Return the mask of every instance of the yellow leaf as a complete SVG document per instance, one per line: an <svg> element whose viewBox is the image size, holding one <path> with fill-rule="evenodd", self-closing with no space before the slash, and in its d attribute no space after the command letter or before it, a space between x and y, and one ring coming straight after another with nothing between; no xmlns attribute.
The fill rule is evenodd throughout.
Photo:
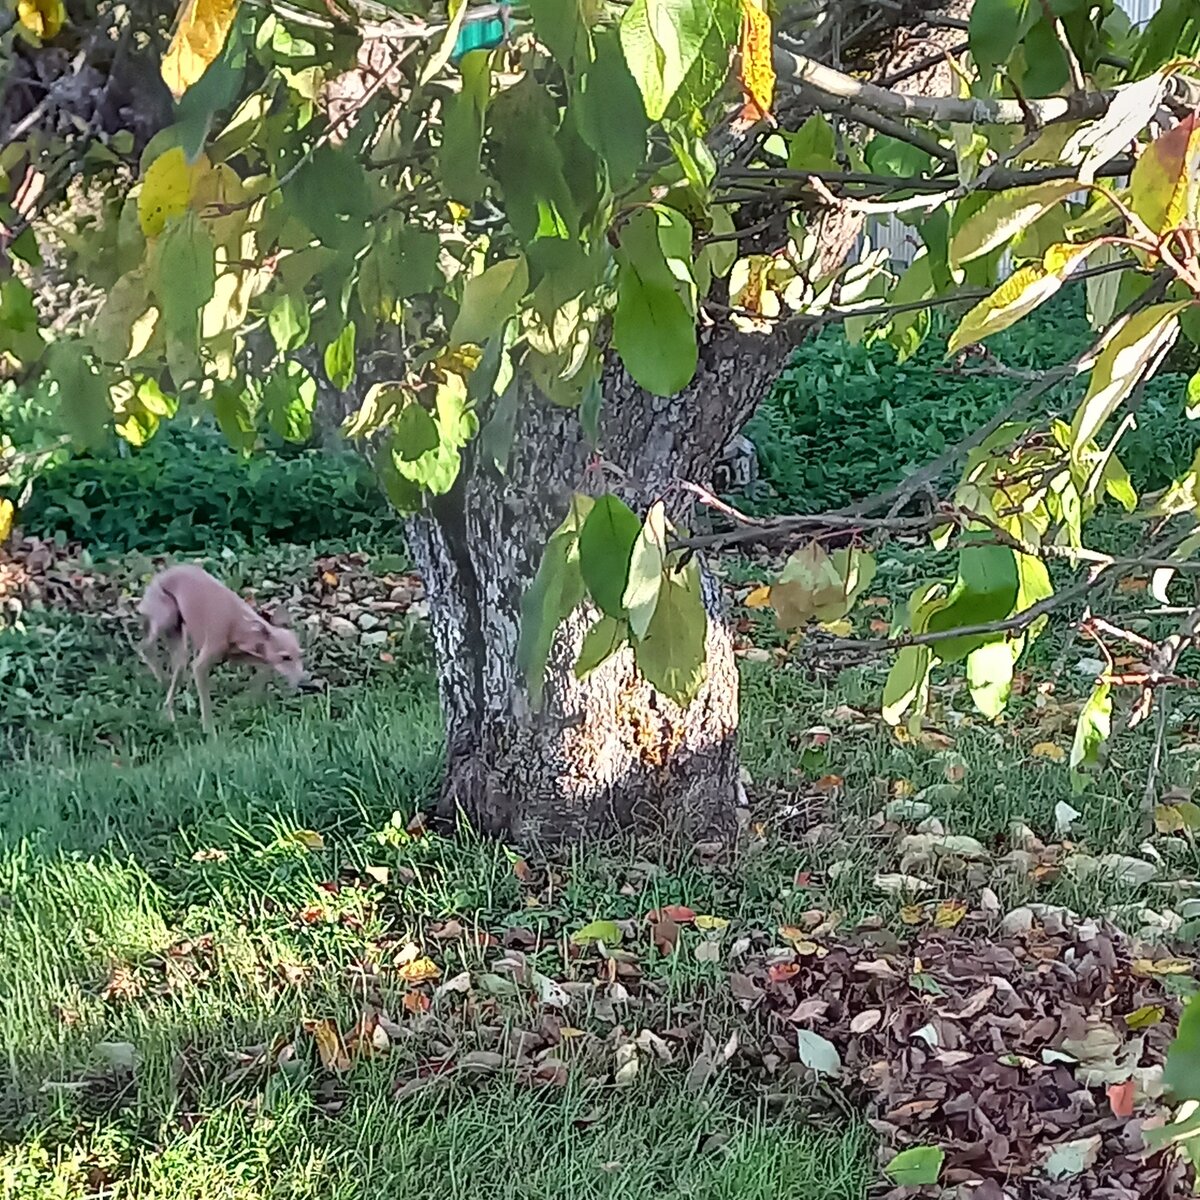
<svg viewBox="0 0 1200 1200"><path fill-rule="evenodd" d="M293 840L306 849L314 852L324 849L324 844L322 836L314 830L296 830L293 836Z"/></svg>
<svg viewBox="0 0 1200 1200"><path fill-rule="evenodd" d="M939 904L934 914L933 923L938 929L953 929L963 920L967 912L967 905L962 900L947 900Z"/></svg>
<svg viewBox="0 0 1200 1200"><path fill-rule="evenodd" d="M176 100L200 79L211 64L220 56L236 16L240 0L182 0L171 42L161 64L162 77Z"/></svg>
<svg viewBox="0 0 1200 1200"><path fill-rule="evenodd" d="M1190 960L1175 958L1166 958L1158 960L1140 959L1134 961L1132 965L1132 974L1143 977L1149 977L1169 975L1183 975L1190 974L1193 969L1193 964Z"/></svg>
<svg viewBox="0 0 1200 1200"><path fill-rule="evenodd" d="M202 154L195 164L188 164L183 147L176 146L167 150L152 162L146 171L137 201L139 223L144 234L151 239L161 233L169 220L183 215L188 209L197 181L208 169L208 159Z"/></svg>
<svg viewBox="0 0 1200 1200"><path fill-rule="evenodd" d="M742 17L740 50L741 66L740 75L744 99L740 120L748 122L770 119L776 76L773 64L773 43L771 18L765 10L762 0L742 0Z"/></svg>
<svg viewBox="0 0 1200 1200"><path fill-rule="evenodd" d="M15 514L15 508L11 500L4 498L0 500L0 547L7 541L12 532Z"/></svg>
<svg viewBox="0 0 1200 1200"><path fill-rule="evenodd" d="M1129 1013L1125 1018L1125 1024L1131 1030L1139 1030L1148 1028L1161 1022L1165 1014L1165 1008L1161 1005L1144 1005Z"/></svg>
<svg viewBox="0 0 1200 1200"><path fill-rule="evenodd" d="M974 306L963 318L948 342L947 354L952 356L965 346L975 343L1010 326L1056 293L1069 275L1082 266L1089 252L1101 243L1096 242L1077 245L1061 243L1050 248L1041 264L1030 265L1015 272L987 297Z"/></svg>
<svg viewBox="0 0 1200 1200"><path fill-rule="evenodd" d="M21 25L31 34L42 41L53 39L61 30L66 21L66 13L63 0L19 0L18 9L18 18Z"/></svg>
<svg viewBox="0 0 1200 1200"><path fill-rule="evenodd" d="M847 636L853 632L853 624L847 617L833 621L820 623L820 628L825 632L835 636Z"/></svg>
<svg viewBox="0 0 1200 1200"><path fill-rule="evenodd" d="M746 597L744 603L746 607L755 608L769 606L771 602L770 598L771 590L769 585L759 585L752 590Z"/></svg>
<svg viewBox="0 0 1200 1200"><path fill-rule="evenodd" d="M398 974L409 983L420 983L438 979L441 974L440 968L428 957L419 957L398 967Z"/></svg>
<svg viewBox="0 0 1200 1200"><path fill-rule="evenodd" d="M1183 801L1176 804L1162 805L1155 808L1154 820L1157 831L1164 834L1170 834L1200 829L1200 807L1189 801Z"/></svg>
<svg viewBox="0 0 1200 1200"><path fill-rule="evenodd" d="M799 957L811 957L820 953L820 946L815 942L808 939L801 939L793 942L793 948Z"/></svg>
<svg viewBox="0 0 1200 1200"><path fill-rule="evenodd" d="M1033 746L1031 753L1033 757L1041 758L1060 763L1066 759L1066 752L1062 747L1050 742L1040 742Z"/></svg>
<svg viewBox="0 0 1200 1200"><path fill-rule="evenodd" d="M925 919L925 909L923 905L919 904L912 904L901 907L899 915L901 920L905 925L914 926L922 924Z"/></svg>
<svg viewBox="0 0 1200 1200"><path fill-rule="evenodd" d="M694 920L694 924L699 930L712 931L725 929L730 923L728 919L710 915L698 914Z"/></svg>
<svg viewBox="0 0 1200 1200"><path fill-rule="evenodd" d="M322 1065L328 1070L341 1073L348 1070L352 1064L343 1040L335 1024L329 1019L303 1021L303 1028L314 1038Z"/></svg>

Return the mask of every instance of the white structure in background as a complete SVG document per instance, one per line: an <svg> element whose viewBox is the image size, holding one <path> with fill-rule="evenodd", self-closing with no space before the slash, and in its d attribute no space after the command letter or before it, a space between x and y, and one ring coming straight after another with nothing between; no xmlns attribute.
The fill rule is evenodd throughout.
<svg viewBox="0 0 1200 1200"><path fill-rule="evenodd" d="M897 266L910 264L922 244L918 233L894 216L886 218L870 218L865 231L873 248L887 248L893 263ZM1160 8L1161 0L1117 0L1135 25L1143 25ZM1006 272L1007 266L1001 265L1001 275Z"/></svg>

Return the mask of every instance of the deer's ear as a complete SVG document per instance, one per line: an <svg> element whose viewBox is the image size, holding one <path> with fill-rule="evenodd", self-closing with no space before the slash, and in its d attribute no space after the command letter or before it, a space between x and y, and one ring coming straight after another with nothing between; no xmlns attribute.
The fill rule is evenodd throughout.
<svg viewBox="0 0 1200 1200"><path fill-rule="evenodd" d="M262 659L265 655L268 641L270 637L270 627L266 621L256 616L252 619L248 619L235 630L232 640L236 649L244 655Z"/></svg>

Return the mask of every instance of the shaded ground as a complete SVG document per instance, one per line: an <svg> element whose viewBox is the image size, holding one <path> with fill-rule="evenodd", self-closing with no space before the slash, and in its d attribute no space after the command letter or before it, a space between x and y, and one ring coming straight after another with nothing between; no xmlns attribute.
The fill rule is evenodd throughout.
<svg viewBox="0 0 1200 1200"><path fill-rule="evenodd" d="M0 720L21 757L0 779L0 1176L13 1197L120 1195L258 1200L268 1197L465 1196L860 1196L890 1188L878 1165L909 1144L944 1150L943 1184L986 1180L973 1197L1185 1195L1173 1164L1141 1154L1142 1124L1162 1119L1157 1077L1182 996L1196 987L1191 945L1200 911L1200 860L1192 835L1160 810L1157 830L1143 829L1144 746L1118 737L1110 768L1083 797L1072 797L1060 763L1086 682L1085 649L1047 642L1037 653L1062 666L1048 690L1031 682L1002 727L974 724L962 693L941 688L937 727L918 742L896 743L872 715L878 670L814 679L780 658L761 614L744 612L745 754L755 806L734 856L703 862L688 847L612 844L563 860L426 831L418 813L440 773L437 707L424 655L419 585L395 556L314 555L300 548L218 567L235 586L292 604L328 693L255 706L223 680L219 741L205 741L187 716L173 729L156 715L157 693L131 663L128 614L151 560L105 564L30 546L0 577L19 627L0 632ZM1163 788L1188 786L1200 748L1192 710L1178 707ZM913 580L902 555L886 562L861 622L882 621ZM735 594L757 577L750 562L732 572Z"/></svg>

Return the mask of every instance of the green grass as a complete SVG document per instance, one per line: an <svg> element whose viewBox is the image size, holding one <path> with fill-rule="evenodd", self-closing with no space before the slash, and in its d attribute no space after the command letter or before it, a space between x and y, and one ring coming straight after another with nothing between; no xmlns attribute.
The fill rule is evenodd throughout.
<svg viewBox="0 0 1200 1200"><path fill-rule="evenodd" d="M467 1197L863 1197L876 1177L876 1137L858 1114L811 1090L780 1103L751 1072L733 1066L702 1092L684 1087L691 1050L664 1064L647 1055L627 1088L614 1085L615 1051L623 1037L700 1021L719 1043L747 1025L728 988L729 964L697 961L698 931L686 929L677 955L635 946L649 988L639 1005L615 1014L589 1001L563 1015L581 1033L547 1049L569 1066L564 1088L530 1088L511 1066L397 1097L395 1089L437 1060L507 1046L518 1033L541 1035L547 1013L523 992L492 983L497 952L430 933L446 919L500 938L517 929L536 939L528 961L552 979L589 980L594 969L567 954L564 935L595 919L630 919L672 902L729 920L729 937L804 923L813 911L841 911L846 928L868 916L900 932L906 900L877 887L876 876L906 870L933 883L928 901L975 897L985 883L1005 908L1033 900L1097 914L1171 905L1169 886L1121 887L1110 875L1027 877L1003 861L1014 821L1052 843L1061 802L1081 810L1070 837L1082 852L1140 854L1147 737L1117 730L1109 768L1075 797L1064 768L1030 753L1042 741L1068 747L1075 708L1089 684L1073 667L1086 650L1048 632L1033 651L1054 692L1019 696L997 726L977 719L961 682L944 678L935 690L934 719L953 745L900 744L867 715L876 709L886 663L812 677L792 663L743 665L742 751L754 794L753 821L734 861L706 868L680 848L630 840L590 846L533 865L553 886L525 883L513 868L514 850L461 832L441 837L409 823L435 794L442 767L440 721L424 637L409 627L396 635L387 665L372 651L318 639L313 664L335 682L326 694L252 702L221 681L217 740L203 737L187 704L174 727L157 715L158 694L130 656L124 629L93 616L33 611L0 641L25 694L4 708L7 731L26 730L0 779L0 1176L6 1198L270 1200L298 1197L424 1196L436 1188ZM947 833L977 837L996 856L961 873L903 860L899 832L879 816L894 795L922 795ZM326 1020L347 1031L367 1005L383 1008L399 1029L387 1052L338 1076L323 1069L303 1023ZM452 992L428 1014L408 1013L397 967L410 943L435 960L445 981L470 970L476 989L467 1000ZM1197 767L1198 705L1184 694L1173 712L1164 785L1189 785ZM899 546L882 555L873 591L895 604L932 565ZM307 572L309 552L283 549L243 561L244 584ZM1158 839L1162 884L1200 877L1200 852L1186 839ZM242 1065L263 1047L288 1047L285 1066L255 1072ZM763 577L755 563L733 562L727 575L743 586ZM780 641L761 612L748 613L758 645ZM890 606L856 613L860 629ZM816 726L830 729L828 746L812 745ZM136 578L144 563L111 566Z"/></svg>

